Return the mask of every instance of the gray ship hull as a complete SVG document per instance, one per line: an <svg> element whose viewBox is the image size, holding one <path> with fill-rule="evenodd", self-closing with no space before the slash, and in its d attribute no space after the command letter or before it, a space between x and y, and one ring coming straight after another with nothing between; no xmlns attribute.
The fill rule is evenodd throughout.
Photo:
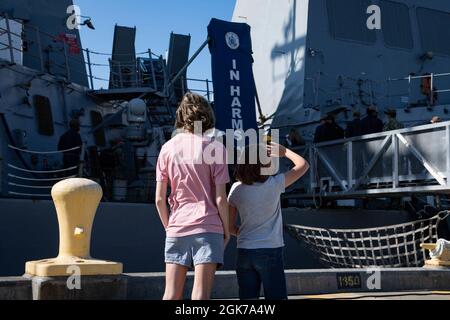
<svg viewBox="0 0 450 320"><path fill-rule="evenodd" d="M112 203L102 203L99 208L94 223L91 250L92 257L122 262L126 273L151 272L164 271L164 247L165 235L154 205L146 204ZM37 260L56 256L58 251L58 224L54 207L52 201L44 201L0 199L0 276L15 276L23 274L26 261ZM374 227L405 222L409 220L408 213L395 211L331 210L317 210L284 209L284 223L300 224L308 226L316 226L342 228ZM316 257L305 247L300 242L285 233L285 263L287 269L302 269L323 268ZM224 270L234 270L236 254L236 242L233 240L227 249Z"/></svg>

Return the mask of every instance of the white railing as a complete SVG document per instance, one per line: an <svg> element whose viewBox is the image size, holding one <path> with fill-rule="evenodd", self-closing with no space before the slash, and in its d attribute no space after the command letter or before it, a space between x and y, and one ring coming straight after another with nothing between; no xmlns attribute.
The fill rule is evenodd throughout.
<svg viewBox="0 0 450 320"><path fill-rule="evenodd" d="M21 167L12 163L8 163L6 167L7 171L7 176L8 194L13 197L46 198L50 197L50 192L54 184L65 179L83 176L84 166L85 145L60 151L34 151L23 149L10 145L7 147L19 155L18 159L23 159L23 153L34 157L35 164L41 160L46 163L49 163L50 157L59 157L68 152L80 150L80 160L78 165L66 168L60 168L50 167L30 168L31 165L26 161L22 161L25 167ZM61 160L54 158L55 162Z"/></svg>
<svg viewBox="0 0 450 320"><path fill-rule="evenodd" d="M441 80L447 80L450 84L450 73L432 73L428 74L415 76L410 75L406 77L402 78L392 78L388 79L388 98L390 99L396 96L402 96L407 97L408 101L404 101L407 105L411 105L415 93L419 93L426 98L428 106L432 106L436 104L436 95L442 93L446 94L450 92L450 85L446 88L447 86L442 89L437 89L437 83ZM395 82L407 83L407 92L400 92L396 94L391 94L391 83ZM423 82L426 78L428 83L429 88L423 88ZM423 90L428 90L428 93L424 95L424 92L420 92ZM418 81L422 81L419 85Z"/></svg>

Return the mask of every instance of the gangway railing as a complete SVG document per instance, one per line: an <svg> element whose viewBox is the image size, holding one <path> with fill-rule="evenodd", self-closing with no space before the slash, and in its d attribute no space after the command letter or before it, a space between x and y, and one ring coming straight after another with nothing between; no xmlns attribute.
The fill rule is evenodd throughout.
<svg viewBox="0 0 450 320"><path fill-rule="evenodd" d="M60 181L70 178L78 177L82 177L84 172L85 152L85 143L81 146L59 151L34 151L26 149L22 149L8 144L8 148L19 154L19 158L25 159L21 165L10 163L6 164L8 195L14 197L43 199L51 196L50 192L53 186ZM78 150L80 153L80 159L77 165L69 167L64 167L60 158L65 153ZM31 164L29 163L24 155L29 155Z"/></svg>
<svg viewBox="0 0 450 320"><path fill-rule="evenodd" d="M407 194L427 194L450 193L450 122L415 127L317 144L310 145L296 149L309 160L311 167L309 174L289 190L285 198L322 198L349 199L365 197L397 197Z"/></svg>

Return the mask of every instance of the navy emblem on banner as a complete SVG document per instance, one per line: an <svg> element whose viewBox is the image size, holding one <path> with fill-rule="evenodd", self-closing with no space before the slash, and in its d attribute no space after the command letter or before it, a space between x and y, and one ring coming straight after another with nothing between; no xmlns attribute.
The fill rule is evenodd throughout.
<svg viewBox="0 0 450 320"><path fill-rule="evenodd" d="M238 49L239 47L239 37L236 33L232 32L228 32L227 34L226 32L226 40L228 47L234 50Z"/></svg>

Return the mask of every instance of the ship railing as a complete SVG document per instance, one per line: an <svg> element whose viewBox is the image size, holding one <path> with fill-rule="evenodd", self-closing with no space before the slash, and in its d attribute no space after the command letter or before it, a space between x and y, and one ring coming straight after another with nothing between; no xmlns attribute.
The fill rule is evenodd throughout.
<svg viewBox="0 0 450 320"><path fill-rule="evenodd" d="M11 21L17 21L10 18L5 14L0 14L0 20L5 20L6 28L0 27L0 35L6 35L6 40L0 41L0 47L4 50L8 50L10 54L7 60L11 65L23 63L16 57L17 53L22 55L27 54L28 59L39 62L37 71L63 77L71 83L75 72L78 77L83 78L87 76L89 80L88 84L89 88L93 90L95 86L109 85L110 81L108 78L110 70L110 63L98 62L92 57L97 56L102 62L108 54L78 48L78 41L75 46L68 44L63 35L56 36L45 32L34 26L29 24L26 25L27 30L33 30L33 32L29 31L29 34L33 33L36 40L33 44L37 46L37 55L32 53L25 48L29 46L30 41L23 41L23 34L12 31L10 27ZM75 54L71 54L71 50L76 50L76 56L79 51L83 53L84 59L76 57ZM47 42L55 43L55 45L43 46ZM14 43L13 39L22 39L22 41ZM57 58L63 61L63 63L56 62ZM98 75L94 74L94 71L98 71ZM137 55L145 54L142 52Z"/></svg>
<svg viewBox="0 0 450 320"><path fill-rule="evenodd" d="M89 68L89 76L92 80L92 67L107 67L110 76L109 79L101 79L104 83L108 85L110 89L137 88L149 88L164 95L166 89L168 80L167 78L165 62L162 56L157 56L149 49L147 53L145 52L138 53L136 59L127 61L125 60L118 61L108 58L108 64L92 64ZM88 62L90 61L92 52L86 49ZM106 57L106 54L102 53L95 53L101 56ZM94 86L91 79L91 87ZM148 66L144 63L148 61Z"/></svg>
<svg viewBox="0 0 450 320"><path fill-rule="evenodd" d="M354 199L372 197L399 197L410 194L426 194L430 195L445 194L450 192L450 122L426 125L352 138L333 141L296 148L309 161L311 168L308 175L288 190L285 198L294 200L305 199L313 199L319 207L323 198L344 199ZM290 163L281 163L285 171Z"/></svg>
<svg viewBox="0 0 450 320"><path fill-rule="evenodd" d="M360 99L365 105L374 104L381 98L385 99L390 106L401 106L407 108L420 107L425 106L431 108L441 102L440 95L446 95L445 101L449 100L448 94L450 93L450 73L426 73L422 75L410 75L405 77L395 78L390 77L386 80L377 81L369 79L358 79L350 77L340 76L339 86L333 89L326 88L322 85L323 81L322 78L327 76L320 73L313 77L305 77L305 106L320 109L320 100L331 106L338 105L354 105L358 104ZM363 86L360 90L356 87ZM327 81L332 80L328 77Z"/></svg>
<svg viewBox="0 0 450 320"><path fill-rule="evenodd" d="M19 148L8 144L8 148L17 155L18 163L6 163L7 175L8 195L13 197L30 198L45 199L51 196L50 192L53 186L60 181L70 178L81 177L84 175L85 161L85 143L81 146L59 151L35 151ZM80 159L77 165L65 168L63 165L60 165L63 154L69 152L79 150L80 154Z"/></svg>
<svg viewBox="0 0 450 320"><path fill-rule="evenodd" d="M428 73L430 74L418 75L410 75L406 77L398 78L388 78L387 95L390 103L392 103L392 98L397 97L401 97L402 101L401 102L408 107L412 106L416 102L425 97L426 104L430 107L436 105L438 99L438 95L450 93L450 73ZM396 83L400 83L400 88L395 84ZM424 80L428 80L426 84L424 84Z"/></svg>
<svg viewBox="0 0 450 320"><path fill-rule="evenodd" d="M87 176L91 179L97 181L102 187L104 194L104 200L110 202L154 203L154 197L156 185L156 164L158 155L141 155L134 152L130 154L117 150L108 150L101 155L97 153L98 157L89 153L91 159L87 164Z"/></svg>
<svg viewBox="0 0 450 320"><path fill-rule="evenodd" d="M5 20L6 28L0 27L0 34L6 35L6 40L0 41L0 47L10 52L9 58L5 60L11 65L22 64L22 61L18 61L16 55L19 54L23 57L26 52L28 61L34 61L37 66L36 70L42 73L47 73L58 77L62 77L71 82L75 73L80 77L86 77L86 64L82 59L74 57L69 53L74 49L79 50L78 45L75 47L71 46L63 39L63 35L56 36L45 32L30 24L26 24L27 35L35 37L34 41L24 38L23 25L21 34L13 31L10 26L12 21L21 22L18 20L9 18L7 14L0 12L0 21ZM36 54L31 53L29 49L30 45L37 46ZM55 62L58 57L63 63ZM45 46L44 43L52 43L52 45ZM12 41L15 39L20 39L20 41ZM72 65L77 67L71 67Z"/></svg>
<svg viewBox="0 0 450 320"><path fill-rule="evenodd" d="M16 33L10 28L11 21L20 21L8 17L7 13L0 13L0 21L5 20L5 27L0 26L0 36L6 35L6 39L0 38L0 50L10 51L7 60L11 65L23 63L16 57L18 53L23 56L26 52L27 59L37 62L37 71L65 78L68 82L72 82L76 75L80 79L88 78L87 86L92 90L107 88L112 89L135 88L149 88L163 95L167 93L169 82L169 77L163 56L156 54L150 49L136 53L136 56L127 62L126 58L119 61L112 59L112 54L99 52L88 49L80 49L79 44L79 39L75 39L72 43L66 39L67 34L53 35L45 32L30 24L26 24L27 35L34 36L33 42L23 38L24 32ZM189 90L202 93L211 101L211 81L194 79L187 79L187 83L192 82L205 82L205 88ZM144 70L142 63L143 59L149 59L149 70ZM38 47L33 51L28 50L31 45ZM178 79L183 87L186 82ZM129 54L123 54L122 57L129 57ZM81 51L83 58L78 57ZM53 44L45 46L46 42ZM126 69L131 77L127 76ZM64 61L58 63L54 60ZM184 88L180 89L184 91L188 89ZM119 53L114 56L121 56ZM36 51L38 54L31 53ZM19 39L21 41L13 41Z"/></svg>
<svg viewBox="0 0 450 320"><path fill-rule="evenodd" d="M183 87L182 89L184 94L188 91L196 93L201 95L205 97L208 101L209 102L213 102L214 98L214 94L213 83L210 79L205 79L187 78L188 90L187 89ZM181 83L184 85L183 77L181 77Z"/></svg>

